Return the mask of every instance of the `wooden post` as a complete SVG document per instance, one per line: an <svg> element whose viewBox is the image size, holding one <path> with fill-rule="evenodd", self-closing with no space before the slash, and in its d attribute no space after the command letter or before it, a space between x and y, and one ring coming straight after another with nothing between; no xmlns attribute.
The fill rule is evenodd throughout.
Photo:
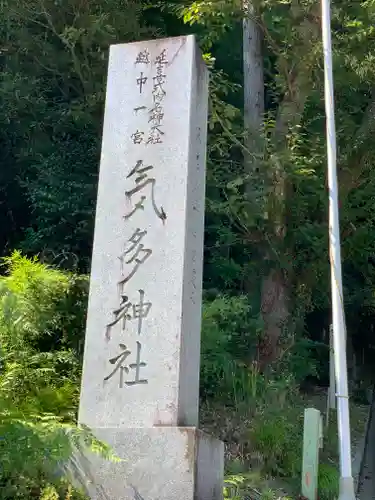
<svg viewBox="0 0 375 500"><path fill-rule="evenodd" d="M319 457L319 449L322 444L322 427L320 411L313 408L306 408L304 414L304 425L303 448L302 479L302 496L310 500L317 500L318 479Z"/></svg>

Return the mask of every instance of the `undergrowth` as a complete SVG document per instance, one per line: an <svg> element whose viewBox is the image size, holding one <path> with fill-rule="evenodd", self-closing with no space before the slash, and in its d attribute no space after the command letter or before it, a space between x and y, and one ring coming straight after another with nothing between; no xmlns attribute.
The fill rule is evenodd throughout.
<svg viewBox="0 0 375 500"><path fill-rule="evenodd" d="M16 252L4 261L5 275L0 280L0 335L1 357L0 394L0 500L23 499L51 499L77 500L83 498L81 493L67 482L69 460L73 453L82 453L84 446L112 458L109 449L103 444L98 442L87 429L76 427L76 416L79 393L79 371L80 361L76 341L77 327L82 337L82 322L84 315L77 290L81 285L81 279L44 266L35 259L30 260Z"/></svg>
<svg viewBox="0 0 375 500"><path fill-rule="evenodd" d="M299 498L301 480L304 410L308 407L314 407L320 410L325 418L326 404L326 389L317 389L307 394L301 392L300 387L306 376L316 376L319 363L326 347L303 338L295 340L294 344L280 364L266 374L259 373L256 361L249 359L243 348L244 335L250 346L255 346L259 336L259 320L251 315L251 309L245 299L229 299L219 297L205 304L202 334L202 383L201 424L206 431L215 435L226 443L226 466L227 478L225 492L226 498L239 499L276 499ZM331 410L329 426L324 428L324 446L320 453L318 487L320 500L336 499L339 478L338 467L338 446L336 414ZM351 404L351 411L354 441L363 434L368 407ZM230 325L229 335L225 318Z"/></svg>
<svg viewBox="0 0 375 500"><path fill-rule="evenodd" d="M0 500L82 500L83 494L69 483L69 459L86 447L115 461L108 448L93 437L87 429L76 427L87 296L87 278L49 268L34 259L28 259L17 252L4 261L4 276L0 278L0 334L1 356L0 389ZM255 354L261 330L261 322L245 297L231 298L217 295L213 298L206 298L203 309L201 379L201 427L226 442L226 467L225 498L267 500L297 498L300 487L302 454L303 412L308 405L324 411L325 393L306 396L298 389L305 376L316 374L319 358L313 350L323 348L298 337L278 366L264 374L259 372ZM336 497L338 480L337 465L337 440L333 413L329 430L326 434L319 475L319 499L328 500ZM363 412L354 415L353 422L357 422L361 434L364 420Z"/></svg>

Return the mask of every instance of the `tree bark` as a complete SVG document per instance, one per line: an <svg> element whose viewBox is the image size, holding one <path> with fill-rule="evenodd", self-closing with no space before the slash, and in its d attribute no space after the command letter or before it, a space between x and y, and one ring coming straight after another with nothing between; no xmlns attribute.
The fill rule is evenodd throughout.
<svg viewBox="0 0 375 500"><path fill-rule="evenodd" d="M246 189L247 198L252 204L261 202L262 196L261 197L260 172L260 165L262 158L263 141L261 139L261 133L263 125L264 113L264 81L263 58L263 34L260 25L258 21L253 3L248 0L244 0L243 38L244 106L244 121L245 137L244 144L245 148L244 155L244 160L245 174L247 178Z"/></svg>
<svg viewBox="0 0 375 500"><path fill-rule="evenodd" d="M285 93L278 107L274 131L271 142L274 153L274 158L269 158L272 165L272 174L271 191L269 197L269 215L272 225L272 233L270 237L273 246L265 257L270 269L263 278L261 294L261 312L264 325L263 336L258 349L258 358L260 369L264 369L271 363L277 360L280 352L280 340L284 328L288 328L290 301L290 293L291 275L280 262L279 256L293 255L292 249L285 248L285 239L287 228L286 202L289 189L284 163L288 156L288 138L290 131L301 123L302 115L312 84L312 74L314 66L315 54L311 49L319 38L319 20L316 16L312 16L299 23L300 41L295 51L295 64L291 68L280 54L278 65L280 73L284 73L286 85ZM299 10L293 13L294 17L300 18L301 14Z"/></svg>
<svg viewBox="0 0 375 500"><path fill-rule="evenodd" d="M254 4L248 0L244 0L243 5L244 12L243 25L243 65L244 113L244 167L246 179L246 198L249 203L249 207L257 206L265 214L264 201L264 196L260 170L262 157L262 149L261 132L263 127L264 113L264 79L263 56L263 34L256 15ZM265 356L273 355L274 347L266 342ZM268 318L269 309L262 308L263 318ZM270 284L270 293L274 292L274 282ZM265 323L265 332L273 327Z"/></svg>

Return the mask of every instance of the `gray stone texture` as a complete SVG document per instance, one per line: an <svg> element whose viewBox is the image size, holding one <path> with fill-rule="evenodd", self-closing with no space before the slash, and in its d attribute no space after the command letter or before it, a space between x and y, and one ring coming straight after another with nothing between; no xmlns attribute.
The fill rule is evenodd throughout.
<svg viewBox="0 0 375 500"><path fill-rule="evenodd" d="M201 309L208 86L208 73L193 36L111 46L110 52L88 311L79 418L79 422L91 428L96 437L108 443L124 461L112 463L91 455L79 459L92 499L125 500L218 500L222 498L223 474L223 444L198 431Z"/></svg>
<svg viewBox="0 0 375 500"><path fill-rule="evenodd" d="M152 429L139 428L135 429L94 429L95 435L112 446L114 451L122 461L115 463L105 461L96 456L90 456L89 464L76 462L86 477L86 490L92 500L217 500L222 498L223 480L222 475L224 450L221 442L208 436L195 428L177 427L156 427ZM87 480L91 476L92 481Z"/></svg>
<svg viewBox="0 0 375 500"><path fill-rule="evenodd" d="M79 420L90 427L151 427L155 425L198 426L202 267L204 223L207 93L208 73L195 44L194 37L189 36L112 46L110 52L107 89L92 265ZM162 144L134 144L130 136L138 130L149 132L148 113L144 110L134 112L134 107L145 106L149 109L153 107L151 83L156 72L155 65L135 65L136 56L147 49L152 61L165 50L168 63L162 68L166 76ZM130 308L125 330L119 321L107 334L106 326L114 319L113 311L120 307L121 299L117 283L133 271L136 261L124 265L124 271L120 271L120 255L132 247L131 239L138 230L147 232L141 242L152 253L137 269L124 288L130 303L137 305L140 300L139 290L144 290L144 301L153 303L149 312L142 322L142 332L138 336L138 319ZM121 353L119 343L125 344L131 354L126 358L128 363L136 363L138 341L141 345L140 361L147 365L140 368L140 378L147 380L147 384L126 386L126 380L134 379L136 369L129 369L129 373L119 370L110 380L104 380L114 368L108 361ZM146 174L154 179L154 201L159 212L165 212L166 220L160 220L153 207L151 183L130 198L124 194L134 187L134 178L126 178L138 162L155 167ZM128 220L123 219L145 195L144 209L138 209ZM148 78L140 94L137 81L141 74ZM126 261L135 255L135 249L127 254ZM145 259L145 250L138 254L138 260ZM123 387L119 387L121 374Z"/></svg>

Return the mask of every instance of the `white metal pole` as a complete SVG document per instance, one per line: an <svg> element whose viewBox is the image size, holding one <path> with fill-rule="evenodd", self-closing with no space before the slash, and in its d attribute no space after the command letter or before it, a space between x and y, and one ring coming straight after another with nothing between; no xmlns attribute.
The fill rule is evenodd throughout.
<svg viewBox="0 0 375 500"><path fill-rule="evenodd" d="M346 345L346 337L342 282L339 220L336 145L333 84L330 7L330 0L322 0L322 27L324 58L324 72L325 94L327 147L329 198L329 251L331 271L332 316L337 397L337 410L340 458L340 481L339 500L355 500L354 485L352 474L348 387L347 374Z"/></svg>
<svg viewBox="0 0 375 500"><path fill-rule="evenodd" d="M329 356L329 377L330 381L329 394L329 405L330 409L336 409L336 392L335 369L334 355L333 336L333 327L334 326L330 325L329 332L329 347L330 351Z"/></svg>

